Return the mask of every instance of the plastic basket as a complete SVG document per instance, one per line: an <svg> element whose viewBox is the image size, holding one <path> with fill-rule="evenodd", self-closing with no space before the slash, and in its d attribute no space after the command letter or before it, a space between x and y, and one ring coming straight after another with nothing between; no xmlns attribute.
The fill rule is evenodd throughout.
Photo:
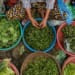
<svg viewBox="0 0 75 75"><path fill-rule="evenodd" d="M43 51L44 52L48 52L52 50L55 45L56 41L56 31L54 26L51 26L48 24L49 27L51 27L54 35L54 38L50 46L50 47ZM39 51L35 49L34 49L29 46L24 38L25 35L24 34L25 29L30 25L30 21L29 21L24 25L23 34L23 42L26 48L27 47L30 51L35 52ZM35 19L38 21L39 21L43 20L40 18Z"/></svg>
<svg viewBox="0 0 75 75"><path fill-rule="evenodd" d="M39 52L35 52L37 53L33 53L28 56L27 56L22 65L20 71L20 75L23 75L23 73L26 69L29 63L34 60L34 59L38 57L43 56L47 58L53 59L56 64L56 67L57 65L59 75L61 75L61 71L59 63L57 62L53 56L47 53ZM32 75L32 74L31 73L31 75Z"/></svg>
<svg viewBox="0 0 75 75"><path fill-rule="evenodd" d="M0 51L7 51L11 50L17 46L20 42L22 38L22 27L19 21L17 20L19 24L18 25L20 29L20 36L16 42L14 44L7 48L0 48ZM7 17L5 16L7 15L3 14L1 16L0 14L0 19L3 17Z"/></svg>
<svg viewBox="0 0 75 75"><path fill-rule="evenodd" d="M75 53L71 52L69 52L69 51L65 49L64 44L64 35L62 31L62 30L67 24L65 22L61 24L58 29L57 34L57 39L58 45L62 51L63 50L65 53L66 54L71 56L75 56ZM72 25L75 26L75 21L74 22L73 20Z"/></svg>

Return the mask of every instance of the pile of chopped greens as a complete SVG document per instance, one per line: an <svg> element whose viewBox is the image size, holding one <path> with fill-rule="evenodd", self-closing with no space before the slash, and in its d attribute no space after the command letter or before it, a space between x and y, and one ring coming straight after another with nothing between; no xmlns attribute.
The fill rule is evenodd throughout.
<svg viewBox="0 0 75 75"><path fill-rule="evenodd" d="M68 38L75 37L75 26L70 25L66 25L63 29L62 31L63 31L65 39L66 38Z"/></svg>
<svg viewBox="0 0 75 75"><path fill-rule="evenodd" d="M4 59L4 60L0 62L0 75L16 75L14 71L9 67L9 61L6 59Z"/></svg>
<svg viewBox="0 0 75 75"><path fill-rule="evenodd" d="M64 71L64 75L75 75L75 64L74 63L70 63L65 67Z"/></svg>
<svg viewBox="0 0 75 75"><path fill-rule="evenodd" d="M53 40L54 36L54 35L51 28L47 26L47 27L43 29L38 29L36 28L31 24L26 28L25 33L25 37L24 37L26 41L29 45L31 47L37 50L44 50L50 47L51 44Z"/></svg>
<svg viewBox="0 0 75 75"><path fill-rule="evenodd" d="M62 30L64 34L64 39L66 39L70 45L69 46L71 52L75 52L75 44L74 46L75 42L75 26L69 25L68 25Z"/></svg>
<svg viewBox="0 0 75 75"><path fill-rule="evenodd" d="M53 59L47 58L43 56L38 56L40 57L37 57L29 63L27 67L24 71L22 75L59 75L58 68L55 61Z"/></svg>
<svg viewBox="0 0 75 75"><path fill-rule="evenodd" d="M19 39L20 35L20 29L17 21L16 20L10 21L8 21L8 20L4 18L0 20L0 48L7 48L11 46L15 43L17 43L15 42Z"/></svg>

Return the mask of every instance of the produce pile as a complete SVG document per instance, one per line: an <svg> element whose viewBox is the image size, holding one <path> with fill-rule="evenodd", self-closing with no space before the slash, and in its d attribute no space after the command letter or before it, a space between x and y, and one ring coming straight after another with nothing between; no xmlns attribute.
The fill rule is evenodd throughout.
<svg viewBox="0 0 75 75"><path fill-rule="evenodd" d="M20 29L18 24L19 24L16 20L10 21L6 20L8 19L2 18L0 21L0 48L8 48L14 44L15 43L16 43L20 36Z"/></svg>
<svg viewBox="0 0 75 75"><path fill-rule="evenodd" d="M15 4L13 8L12 6L6 13L7 16L9 20L15 19L19 19L20 20L24 18L25 16L25 12L24 8L23 8L21 3L17 3L19 4Z"/></svg>
<svg viewBox="0 0 75 75"><path fill-rule="evenodd" d="M65 67L64 71L64 75L75 75L75 64L74 63L70 63Z"/></svg>
<svg viewBox="0 0 75 75"><path fill-rule="evenodd" d="M53 40L54 36L51 28L47 26L46 28L42 29L38 29L33 26L32 25L31 23L26 29L25 32L25 37L24 37L26 41L29 45L31 47L37 50L44 50L48 48L49 48L49 47L51 44Z"/></svg>
<svg viewBox="0 0 75 75"><path fill-rule="evenodd" d="M56 64L54 60L43 56L38 57L34 58L34 60L30 62L25 70L22 75L59 75L58 69Z"/></svg>
<svg viewBox="0 0 75 75"><path fill-rule="evenodd" d="M62 31L63 31L65 39L66 38L68 38L75 37L75 26L71 25L66 25Z"/></svg>
<svg viewBox="0 0 75 75"><path fill-rule="evenodd" d="M9 67L9 60L7 59L2 60L4 61L0 61L0 75L16 75L14 71Z"/></svg>
<svg viewBox="0 0 75 75"><path fill-rule="evenodd" d="M64 34L64 39L66 39L70 45L69 48L70 46L70 51L75 52L75 26L69 25L68 25L62 30Z"/></svg>

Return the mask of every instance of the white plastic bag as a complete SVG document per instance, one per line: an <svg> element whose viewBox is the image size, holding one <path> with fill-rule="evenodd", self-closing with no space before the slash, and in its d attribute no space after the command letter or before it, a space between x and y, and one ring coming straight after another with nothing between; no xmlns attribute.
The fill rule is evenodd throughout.
<svg viewBox="0 0 75 75"><path fill-rule="evenodd" d="M70 37L72 38L66 38L64 41L64 45L65 49L69 52L73 52L74 53L75 52L74 49L71 48L71 44L74 39L75 42L75 37Z"/></svg>

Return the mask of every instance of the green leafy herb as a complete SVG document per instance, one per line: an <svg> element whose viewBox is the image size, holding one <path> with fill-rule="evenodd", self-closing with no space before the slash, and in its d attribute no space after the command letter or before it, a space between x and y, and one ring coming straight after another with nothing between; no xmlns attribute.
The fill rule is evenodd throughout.
<svg viewBox="0 0 75 75"><path fill-rule="evenodd" d="M23 75L59 75L58 69L56 64L53 59L47 58L43 56L39 56L41 57L37 57L32 61L30 62L32 63L29 63L26 69L23 73Z"/></svg>
<svg viewBox="0 0 75 75"><path fill-rule="evenodd" d="M4 60L0 62L0 75L16 75L14 71L9 67L9 59L4 59Z"/></svg>
<svg viewBox="0 0 75 75"><path fill-rule="evenodd" d="M32 24L30 25L29 26L25 31L25 39L26 41L30 46L31 47L37 50L44 50L48 48L49 48L49 47L51 44L53 40L54 36L51 28L47 26L46 28L42 29L38 29L32 26Z"/></svg>
<svg viewBox="0 0 75 75"><path fill-rule="evenodd" d="M18 22L16 20L10 21L8 21L4 18L0 20L0 48L7 48L14 44L18 39L20 36L20 29L18 25Z"/></svg>
<svg viewBox="0 0 75 75"><path fill-rule="evenodd" d="M75 64L74 63L70 63L65 67L64 71L64 75L75 75Z"/></svg>
<svg viewBox="0 0 75 75"><path fill-rule="evenodd" d="M64 38L67 39L70 45L70 50L71 52L75 52L75 44L74 46L75 42L75 26L69 25L68 24L65 28L64 27L62 31L64 34Z"/></svg>

